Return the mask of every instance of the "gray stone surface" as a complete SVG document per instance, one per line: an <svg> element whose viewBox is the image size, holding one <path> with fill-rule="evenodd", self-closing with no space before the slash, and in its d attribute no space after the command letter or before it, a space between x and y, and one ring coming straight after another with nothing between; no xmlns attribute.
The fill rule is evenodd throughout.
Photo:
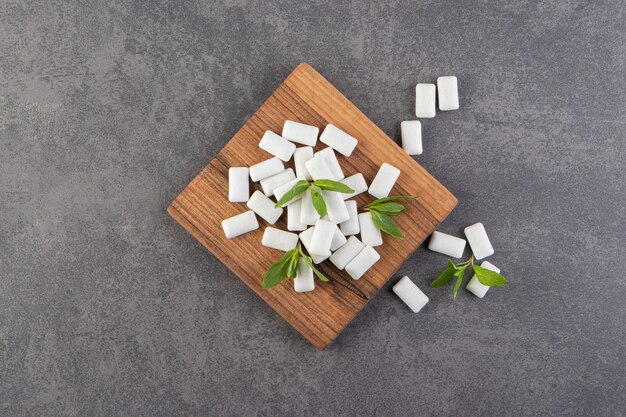
<svg viewBox="0 0 626 417"><path fill-rule="evenodd" d="M7 2L0 9L0 416L115 416L120 415L296 416L512 415L625 416L626 405L625 205L626 35L623 1L507 1L337 2L174 1L168 2ZM415 83L450 74L459 76L461 108L424 121L424 154L417 159L459 197L460 204L439 229L456 235L475 221L484 221L497 253L492 258L512 284L489 292L482 301L465 291L452 303L452 288L429 289L428 284L445 265L445 256L419 249L326 352L316 351L164 212L167 205L215 154L301 60L311 63L392 137L398 138L400 121L412 118ZM391 291L391 286L407 273L432 300L420 314L413 315Z"/></svg>

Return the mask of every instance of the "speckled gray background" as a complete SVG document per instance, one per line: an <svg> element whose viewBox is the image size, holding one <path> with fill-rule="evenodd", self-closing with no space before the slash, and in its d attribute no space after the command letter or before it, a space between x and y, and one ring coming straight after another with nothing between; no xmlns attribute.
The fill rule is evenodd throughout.
<svg viewBox="0 0 626 417"><path fill-rule="evenodd" d="M522 415L625 416L626 405L625 152L626 92L626 7L623 1L448 1L304 2L206 1L186 2L16 2L9 0L0 5L0 415L7 416L407 416L420 415L513 416ZM450 287L433 290L427 286L445 264L446 257L420 248L334 343L323 353L314 349L166 214L165 207L215 154L301 60L313 65L392 137L398 138L400 120L412 118L415 83L450 74L459 76L461 109L424 121L424 154L417 159L459 197L460 204L439 230L460 235L464 226L483 220L497 252L490 260L502 268L512 285L490 291L482 301L464 290L453 304ZM410 275L432 300L420 314L413 315L389 289L403 273Z"/></svg>

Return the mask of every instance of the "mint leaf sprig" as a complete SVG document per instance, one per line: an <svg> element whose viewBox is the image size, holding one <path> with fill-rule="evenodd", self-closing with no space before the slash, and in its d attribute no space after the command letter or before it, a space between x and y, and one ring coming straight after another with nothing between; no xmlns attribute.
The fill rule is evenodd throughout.
<svg viewBox="0 0 626 417"><path fill-rule="evenodd" d="M321 218L327 214L327 207L322 195L322 190L339 192L342 193L354 193L353 189L342 183L337 181L325 179L323 179L310 182L304 180L298 181L275 205L275 209L283 206L298 196L310 189L313 205Z"/></svg>
<svg viewBox="0 0 626 417"><path fill-rule="evenodd" d="M371 213L373 224L380 230L394 237L403 238L404 236L397 226L395 222L391 217L397 215L402 214L406 208L403 204L398 203L396 200L417 198L415 196L390 196L375 200L367 205L364 209Z"/></svg>
<svg viewBox="0 0 626 417"><path fill-rule="evenodd" d="M277 286L286 278L292 279L296 278L299 259L302 257L319 279L325 282L330 280L315 267L310 257L304 253L300 244L298 244L296 248L286 252L280 259L269 268L262 282L262 289L268 289Z"/></svg>
<svg viewBox="0 0 626 417"><path fill-rule="evenodd" d="M455 300L459 289L462 283L466 269L471 265L476 276L480 283L486 286L497 287L506 285L508 282L503 275L474 264L474 259L472 255L467 261L454 264L449 258L447 268L440 274L438 278L433 281L430 286L433 288L439 287L449 282L455 275L457 278L453 291L454 299Z"/></svg>

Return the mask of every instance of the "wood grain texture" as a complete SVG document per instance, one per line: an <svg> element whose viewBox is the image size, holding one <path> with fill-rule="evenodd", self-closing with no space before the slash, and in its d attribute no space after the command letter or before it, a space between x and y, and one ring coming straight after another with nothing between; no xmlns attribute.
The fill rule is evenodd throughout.
<svg viewBox="0 0 626 417"><path fill-rule="evenodd" d="M299 65L215 157L168 207L169 214L176 220L309 341L319 349L323 349L335 339L360 310L377 292L407 258L451 211L457 203L456 198L407 154L312 67L304 63ZM359 144L349 159L337 154L346 177L358 172L363 173L369 185L383 161L401 169L401 174L392 191L391 195L417 195L420 199L406 200L407 214L395 217L405 239L397 239L384 235L384 245L376 248L382 259L359 280L353 280L343 271L338 270L328 261L321 263L320 268L332 281L326 284L316 279L316 290L309 293L295 293L290 279L270 290L261 290L261 283L267 268L281 256L282 252L262 246L261 241L266 222L259 218L260 229L233 239L226 238L221 227L221 220L246 211L245 203L229 203L228 198L228 168L235 166L250 166L272 156L257 147L265 130L271 130L280 134L285 120L293 120L317 126L322 130L330 122L358 139ZM365 193L355 197L360 209L374 198ZM286 230L286 210L275 226ZM253 189L260 189L259 183L252 183ZM326 147L318 141L317 150ZM293 167L292 161L286 165Z"/></svg>

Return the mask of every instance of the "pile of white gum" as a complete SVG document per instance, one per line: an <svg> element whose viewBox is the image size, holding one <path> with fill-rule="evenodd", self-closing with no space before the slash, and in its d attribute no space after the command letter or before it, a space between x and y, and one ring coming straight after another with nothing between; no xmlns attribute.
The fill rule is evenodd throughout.
<svg viewBox="0 0 626 417"><path fill-rule="evenodd" d="M328 260L338 268L344 270L355 280L360 279L381 257L374 247L384 244L381 233L374 225L368 212L359 214L354 196L367 192L375 198L385 197L389 195L400 173L398 169L384 162L369 187L362 173L353 173L346 178L336 153L349 158L358 144L358 140L332 124L327 124L320 136L318 127L290 120L284 123L281 135L271 131L265 132L258 147L272 156L250 167L229 167L229 202L246 204L248 211L222 221L222 226L226 237L233 238L260 228L257 216L269 224L264 230L261 245L281 251L289 251L301 243L316 264ZM276 203L300 180L332 180L340 182L353 189L353 193L347 194L324 190L322 195L327 207L327 214L321 219L315 208L309 190L290 201L283 207L275 208ZM312 271L305 263L298 266L297 276L294 281L294 291L299 292L313 291L315 287ZM273 227L285 212L287 216L287 231ZM250 196L250 181L259 183L263 191L254 191ZM312 151L318 140L319 134L319 141L328 146L317 152ZM295 169L285 167L284 163L293 158Z"/></svg>

